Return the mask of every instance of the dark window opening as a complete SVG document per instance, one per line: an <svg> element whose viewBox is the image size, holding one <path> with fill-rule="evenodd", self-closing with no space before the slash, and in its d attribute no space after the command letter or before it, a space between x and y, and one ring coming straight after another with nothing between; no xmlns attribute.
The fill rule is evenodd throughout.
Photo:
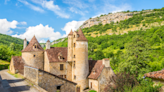
<svg viewBox="0 0 164 92"><path fill-rule="evenodd" d="M35 55L34 56L35 58Z"/></svg>
<svg viewBox="0 0 164 92"><path fill-rule="evenodd" d="M75 60L74 62L74 69L75 67Z"/></svg>
<svg viewBox="0 0 164 92"><path fill-rule="evenodd" d="M76 46L75 42L74 44L74 48Z"/></svg>
<svg viewBox="0 0 164 92"><path fill-rule="evenodd" d="M75 34L74 37L75 39Z"/></svg>
<svg viewBox="0 0 164 92"><path fill-rule="evenodd" d="M57 91L61 92L60 91L61 86L57 86Z"/></svg>
<svg viewBox="0 0 164 92"><path fill-rule="evenodd" d="M76 79L76 75L74 75L74 79Z"/></svg>
<svg viewBox="0 0 164 92"><path fill-rule="evenodd" d="M65 80L66 79L66 75L64 75Z"/></svg>
<svg viewBox="0 0 164 92"><path fill-rule="evenodd" d="M60 65L60 70L64 70L63 66L65 65L61 64Z"/></svg>
<svg viewBox="0 0 164 92"><path fill-rule="evenodd" d="M62 59L62 56L60 56L60 59Z"/></svg>
<svg viewBox="0 0 164 92"><path fill-rule="evenodd" d="M75 54L74 57L75 59Z"/></svg>
<svg viewBox="0 0 164 92"><path fill-rule="evenodd" d="M36 49L36 46L35 47Z"/></svg>

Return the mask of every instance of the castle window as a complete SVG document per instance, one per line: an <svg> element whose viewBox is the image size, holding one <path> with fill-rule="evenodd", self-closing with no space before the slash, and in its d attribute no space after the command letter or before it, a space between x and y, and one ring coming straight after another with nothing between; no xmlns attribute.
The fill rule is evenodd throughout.
<svg viewBox="0 0 164 92"><path fill-rule="evenodd" d="M74 62L74 69L75 67L75 60Z"/></svg>
<svg viewBox="0 0 164 92"><path fill-rule="evenodd" d="M75 54L74 57L75 59Z"/></svg>
<svg viewBox="0 0 164 92"><path fill-rule="evenodd" d="M64 70L64 65L62 64L60 64L60 70Z"/></svg>
<svg viewBox="0 0 164 92"><path fill-rule="evenodd" d="M64 75L65 80L66 79L66 75Z"/></svg>
<svg viewBox="0 0 164 92"><path fill-rule="evenodd" d="M76 75L74 75L74 81L76 79Z"/></svg>
<svg viewBox="0 0 164 92"><path fill-rule="evenodd" d="M35 56L36 55L32 56L35 57Z"/></svg>
<svg viewBox="0 0 164 92"><path fill-rule="evenodd" d="M35 47L36 49L36 46Z"/></svg>
<svg viewBox="0 0 164 92"><path fill-rule="evenodd" d="M75 39L75 34L74 37Z"/></svg>
<svg viewBox="0 0 164 92"><path fill-rule="evenodd" d="M76 46L75 42L74 44L74 48Z"/></svg>

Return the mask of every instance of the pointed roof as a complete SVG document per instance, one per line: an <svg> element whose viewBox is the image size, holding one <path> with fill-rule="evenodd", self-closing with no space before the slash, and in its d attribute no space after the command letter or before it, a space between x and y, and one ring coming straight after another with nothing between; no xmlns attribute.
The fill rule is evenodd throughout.
<svg viewBox="0 0 164 92"><path fill-rule="evenodd" d="M47 42L50 42L48 39Z"/></svg>
<svg viewBox="0 0 164 92"><path fill-rule="evenodd" d="M68 35L73 35L72 28L70 32Z"/></svg>
<svg viewBox="0 0 164 92"><path fill-rule="evenodd" d="M26 39L27 38L23 39L26 40Z"/></svg>
<svg viewBox="0 0 164 92"><path fill-rule="evenodd" d="M84 35L81 29L81 27L78 32L79 38L78 36L77 41L88 41Z"/></svg>
<svg viewBox="0 0 164 92"><path fill-rule="evenodd" d="M22 50L22 52L25 51L25 52L28 51L45 51L43 49L37 40L35 36L35 34L33 37L26 48ZM37 48L32 47L35 45L37 45Z"/></svg>

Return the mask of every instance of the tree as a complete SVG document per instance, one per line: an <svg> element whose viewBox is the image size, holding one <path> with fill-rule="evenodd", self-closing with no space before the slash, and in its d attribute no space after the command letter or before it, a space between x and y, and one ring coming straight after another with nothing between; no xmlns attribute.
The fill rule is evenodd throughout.
<svg viewBox="0 0 164 92"><path fill-rule="evenodd" d="M131 74L133 74L137 76L138 76L142 68L146 68L146 66L149 60L149 55L148 55L150 47L150 46L143 38L139 36L136 36L132 38L132 42L127 43L125 47L126 47L126 51L124 55L123 53L122 59L123 57L123 63L122 61L119 65L119 71L123 72L127 72Z"/></svg>

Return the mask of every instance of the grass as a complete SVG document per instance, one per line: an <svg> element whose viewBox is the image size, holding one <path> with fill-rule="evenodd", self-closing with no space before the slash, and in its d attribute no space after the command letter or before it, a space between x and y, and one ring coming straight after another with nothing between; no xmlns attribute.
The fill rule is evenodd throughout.
<svg viewBox="0 0 164 92"><path fill-rule="evenodd" d="M11 63L3 60L0 60L0 70L7 69L10 64Z"/></svg>
<svg viewBox="0 0 164 92"><path fill-rule="evenodd" d="M8 72L8 73L14 76L14 77L24 79L24 77L22 75L18 74L14 74L9 71Z"/></svg>
<svg viewBox="0 0 164 92"><path fill-rule="evenodd" d="M88 91L91 92L96 92L98 91L92 90Z"/></svg>

